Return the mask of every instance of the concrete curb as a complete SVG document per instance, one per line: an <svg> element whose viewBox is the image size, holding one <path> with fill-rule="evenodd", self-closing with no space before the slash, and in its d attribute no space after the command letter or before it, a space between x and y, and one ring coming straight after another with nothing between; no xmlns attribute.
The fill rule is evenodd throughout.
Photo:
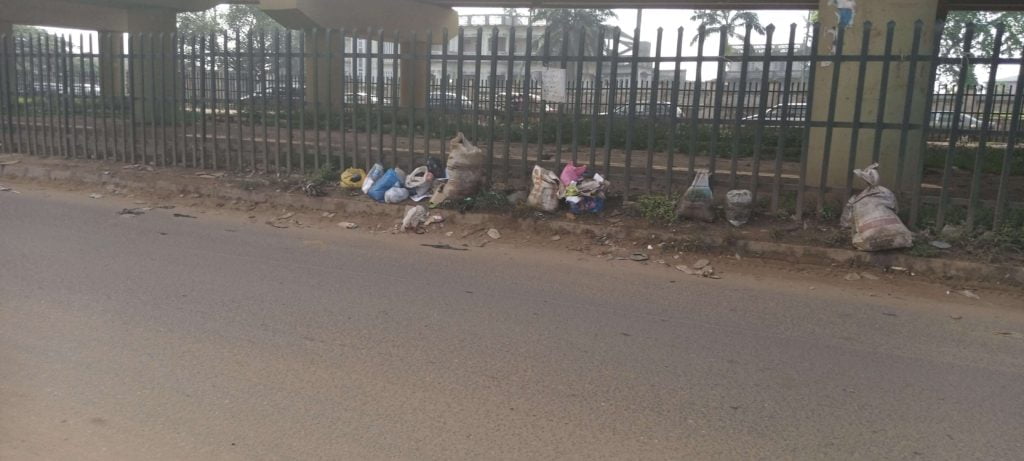
<svg viewBox="0 0 1024 461"><path fill-rule="evenodd" d="M688 240L710 250L735 252L747 256L795 263L834 266L891 268L901 267L914 274L962 282L981 282L1019 287L1024 286L1024 267L1016 267L946 259L913 257L899 252L868 253L853 250L819 247L753 240L734 240L710 236L678 234L659 229L626 228L567 221L520 219L517 223L522 230L591 235L609 235L619 239L656 237L668 241ZM348 197L326 197L314 198L292 193L248 190L230 178L207 184L183 184L165 180L147 181L143 178L120 177L121 171L112 171L108 174L65 166L51 167L18 163L4 166L1 177L72 182L105 186L109 184L125 189L178 194L193 194L225 200L234 200L321 211L400 218L405 206L384 206L364 198ZM449 219L454 223L471 225L482 224L492 220L497 216L482 213L455 214Z"/></svg>

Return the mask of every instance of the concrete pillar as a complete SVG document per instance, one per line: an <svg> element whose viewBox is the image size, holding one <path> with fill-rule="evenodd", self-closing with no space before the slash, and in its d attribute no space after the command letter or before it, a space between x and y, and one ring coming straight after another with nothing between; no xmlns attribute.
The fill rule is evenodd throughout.
<svg viewBox="0 0 1024 461"><path fill-rule="evenodd" d="M128 45L131 57L128 61L129 69L132 79L130 83L137 116L142 120L150 121L160 108L169 116L174 107L169 102L174 86L180 80L173 58L174 47L171 41L171 34L176 31L176 14L174 10L156 9L128 10L126 17L126 30L131 33ZM153 104L157 101L165 98L169 103ZM161 59L164 63L164 70L161 69Z"/></svg>
<svg viewBox="0 0 1024 461"><path fill-rule="evenodd" d="M124 38L121 32L100 31L98 35L99 62L98 77L100 81L100 90L102 95L118 96L124 94L124 62L123 58L124 50Z"/></svg>
<svg viewBox="0 0 1024 461"><path fill-rule="evenodd" d="M403 58L400 62L400 104L404 107L426 107L427 98L426 91L426 82L430 75L426 57L430 50L429 44L425 41L406 41L401 43L399 50L403 55L411 53L417 57L413 58Z"/></svg>
<svg viewBox="0 0 1024 461"><path fill-rule="evenodd" d="M895 27L887 95L885 109L885 123L901 123L904 114L907 91L913 92L913 102L910 107L911 123L919 124L924 117L930 69L929 63L918 61L914 87L908 88L910 61L897 62L898 57L911 54L915 20L920 20L924 23L919 54L928 56L933 50L934 27L938 9L938 0L850 0L844 1L820 0L819 10L822 32L817 53L822 56L833 56L833 31L838 23L837 7L852 6L852 11L840 11L841 16L852 13L851 25L845 30L843 56L860 55L865 21L872 22L868 55L883 55L887 22L894 21ZM859 62L848 62L840 65L835 117L836 122L852 122L857 100L861 102L861 124L854 165L860 168L871 163L875 132L873 125L877 116L881 85L882 62L869 63L865 74L863 94L857 95ZM851 128L833 128L829 162L825 174L828 186L843 191L848 176L852 132ZM819 64L813 84L814 100L811 120L827 121L835 65L831 63ZM899 130L888 129L883 131L880 153L880 172L884 183L891 188L896 181L899 159ZM821 182L825 148L826 128L812 128L808 148L807 186L818 187ZM920 155L920 130L910 131L902 172L904 189L909 185ZM852 187L859 188L855 177Z"/></svg>

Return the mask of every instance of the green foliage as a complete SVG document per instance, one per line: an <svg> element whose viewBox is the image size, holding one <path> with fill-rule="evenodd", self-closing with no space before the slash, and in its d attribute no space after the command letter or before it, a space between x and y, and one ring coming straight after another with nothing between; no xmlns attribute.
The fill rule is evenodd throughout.
<svg viewBox="0 0 1024 461"><path fill-rule="evenodd" d="M765 35L765 29L760 22L759 17L756 13L747 11L723 10L695 10L690 20L695 22L704 27L703 32L699 29L691 41L691 46L697 43L703 34L704 39L710 35L724 33L730 39L743 40L745 32L741 33L737 32L737 28L750 26L752 31L760 35Z"/></svg>
<svg viewBox="0 0 1024 461"><path fill-rule="evenodd" d="M1005 57L1019 56L1024 49L1024 12L964 11L951 11L947 16L941 38L940 51L942 56L950 58L964 58L964 40L968 24L975 24L974 38L968 47L968 56L977 60L984 63L986 57L991 55L996 35L997 25L1003 24L1005 29L1001 54ZM941 78L949 83L959 81L961 64L941 64L938 70ZM972 66L964 82L969 86L976 86L979 82Z"/></svg>
<svg viewBox="0 0 1024 461"><path fill-rule="evenodd" d="M999 175L1003 169L1003 158L1006 152L1006 148L987 148L981 153L981 173ZM952 166L967 171L973 171L975 166L975 156L979 154L979 147L957 146L954 151L951 160ZM926 170L943 170L948 149L947 147L934 147L930 146L925 153L924 166ZM1010 175L1024 175L1024 148L1018 148L1010 158Z"/></svg>
<svg viewBox="0 0 1024 461"><path fill-rule="evenodd" d="M332 184L338 182L339 178L340 170L332 166L323 165L318 169L313 171L307 176L307 180L319 184Z"/></svg>
<svg viewBox="0 0 1024 461"><path fill-rule="evenodd" d="M653 223L664 224L670 224L676 220L675 210L676 200L672 197L661 195L646 195L638 198L637 203L641 217L642 217Z"/></svg>

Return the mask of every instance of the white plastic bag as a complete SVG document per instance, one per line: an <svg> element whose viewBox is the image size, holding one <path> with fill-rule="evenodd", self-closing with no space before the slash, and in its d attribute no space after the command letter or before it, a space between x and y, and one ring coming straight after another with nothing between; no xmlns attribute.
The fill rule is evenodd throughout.
<svg viewBox="0 0 1024 461"><path fill-rule="evenodd" d="M878 163L874 163L863 169L855 169L854 173L870 186L848 200L840 222L843 227L852 227L855 231L852 241L855 248L864 251L878 251L911 247L913 243L913 235L902 222L898 216L898 202L892 191L879 185Z"/></svg>
<svg viewBox="0 0 1024 461"><path fill-rule="evenodd" d="M386 191L384 195L384 203L399 203L409 198L410 195L408 189L400 186L396 186Z"/></svg>
<svg viewBox="0 0 1024 461"><path fill-rule="evenodd" d="M751 215L752 199L752 193L748 190L730 190L726 195L726 218L731 225L738 227L747 223Z"/></svg>
<svg viewBox="0 0 1024 461"><path fill-rule="evenodd" d="M557 210L560 198L564 196L564 188L559 178L554 172L535 165L532 175L533 184L527 200L527 204L535 208L550 212Z"/></svg>
<svg viewBox="0 0 1024 461"><path fill-rule="evenodd" d="M714 219L714 212L712 208L713 200L713 196L712 191L709 185L709 172L702 169L696 170L694 179L691 185L680 199L675 210L677 217L712 222Z"/></svg>
<svg viewBox="0 0 1024 461"><path fill-rule="evenodd" d="M410 206L406 207L406 212L402 224L402 230L412 229L416 229L425 223L428 218L428 212L426 208L421 205L416 206Z"/></svg>

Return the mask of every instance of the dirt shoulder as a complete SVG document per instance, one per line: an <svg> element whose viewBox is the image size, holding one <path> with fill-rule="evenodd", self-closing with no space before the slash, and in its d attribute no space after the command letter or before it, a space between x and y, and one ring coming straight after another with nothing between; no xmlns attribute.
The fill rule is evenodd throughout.
<svg viewBox="0 0 1024 461"><path fill-rule="evenodd" d="M761 216L743 228L734 228L722 220L711 224L688 222L659 225L637 215L637 205L612 201L608 210L596 215L546 214L520 207L498 204L492 198L431 211L445 221L427 226L425 235L443 238L443 246L470 248L498 243L572 253L592 259L657 266L687 276L715 278L731 272L748 272L754 276L778 277L781 273L826 281L874 286L884 282L902 290L908 285L924 284L928 292L967 298L984 290L1016 295L1024 284L1021 268L983 262L952 250L938 258L919 258L902 253L870 254L837 247L848 243L849 234L832 225L811 220L796 222L786 218ZM358 193L329 188L327 197L307 198L300 189L304 178L236 174L91 161L9 155L0 158L7 165L1 183L13 188L39 188L64 191L87 197L131 200L125 208L176 207L215 213L238 213L250 222L283 229L308 228L394 234L408 204L392 205L378 204ZM487 235L490 228L499 231L500 240ZM357 229L344 229L344 223L356 223ZM711 270L703 268L706 259Z"/></svg>

